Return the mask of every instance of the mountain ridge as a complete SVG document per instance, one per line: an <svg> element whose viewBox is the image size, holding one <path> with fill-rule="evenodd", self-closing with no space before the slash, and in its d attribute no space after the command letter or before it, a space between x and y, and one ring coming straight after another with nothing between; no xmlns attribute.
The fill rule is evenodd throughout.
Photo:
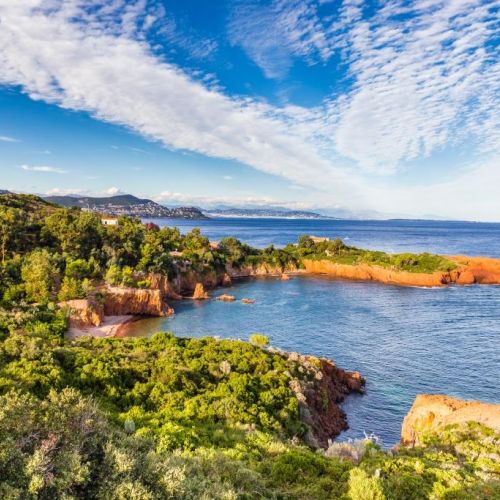
<svg viewBox="0 0 500 500"><path fill-rule="evenodd" d="M56 196L46 196L42 198L48 201L67 207L76 207L89 210L95 212L105 213L118 216L123 215L139 217L158 217L171 218L194 219L207 219L208 217L199 209L195 207L185 207L169 208L159 204L149 199L144 199L128 194L124 194L106 197L99 197L72 195Z"/></svg>

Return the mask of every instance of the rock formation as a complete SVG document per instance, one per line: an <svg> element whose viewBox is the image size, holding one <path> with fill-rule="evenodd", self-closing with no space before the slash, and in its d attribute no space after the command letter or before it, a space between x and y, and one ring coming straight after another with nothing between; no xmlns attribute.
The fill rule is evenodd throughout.
<svg viewBox="0 0 500 500"><path fill-rule="evenodd" d="M241 301L242 303L247 304L254 304L255 302L255 300L254 299L246 298L242 298Z"/></svg>
<svg viewBox="0 0 500 500"><path fill-rule="evenodd" d="M371 280L383 283L411 286L432 287L438 287L450 284L457 284L461 285L477 283L484 284L500 284L500 259L493 259L478 257L447 257L458 265L457 269L448 272L438 271L431 273L422 273L403 271L362 263L353 265L336 263L327 259L321 260L304 259L303 264L306 273L317 274L324 274L338 278L358 280Z"/></svg>
<svg viewBox="0 0 500 500"><path fill-rule="evenodd" d="M173 309L165 302L162 294L159 289L144 289L111 287L107 287L105 291L104 310L104 314L108 316L129 315L168 316L174 313Z"/></svg>
<svg viewBox="0 0 500 500"><path fill-rule="evenodd" d="M95 297L90 297L86 299L78 299L70 300L59 303L59 307L67 310L71 327L75 327L100 326L104 318L104 308L102 304L96 301Z"/></svg>
<svg viewBox="0 0 500 500"><path fill-rule="evenodd" d="M346 415L340 406L346 395L355 392L360 393L364 391L365 380L359 372L349 372L337 367L331 360L324 358L318 358L311 356L304 356L297 353L286 354L289 361L297 361L308 376L292 379L290 386L295 393L299 402L300 415L302 420L310 429L305 439L311 447L328 447L328 440L335 437L348 428Z"/></svg>
<svg viewBox="0 0 500 500"><path fill-rule="evenodd" d="M236 300L235 296L226 294L223 294L219 296L218 295L217 300L227 302L232 302Z"/></svg>
<svg viewBox="0 0 500 500"><path fill-rule="evenodd" d="M208 294L205 290L203 283L199 282L198 282L195 287L192 297L193 300L205 300L209 298Z"/></svg>
<svg viewBox="0 0 500 500"><path fill-rule="evenodd" d="M425 432L439 429L445 426L455 424L464 424L470 421L477 422L500 432L500 405L484 403L476 401L466 401L443 395L436 395L422 394L417 396L409 412L404 419L401 434L401 442L407 446L418 446L421 441L421 437Z"/></svg>

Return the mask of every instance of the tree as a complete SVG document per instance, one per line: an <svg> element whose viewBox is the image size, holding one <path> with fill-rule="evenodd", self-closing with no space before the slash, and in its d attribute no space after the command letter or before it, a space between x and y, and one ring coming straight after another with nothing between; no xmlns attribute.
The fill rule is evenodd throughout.
<svg viewBox="0 0 500 500"><path fill-rule="evenodd" d="M54 259L46 249L42 249L34 251L26 257L21 269L21 276L24 283L25 289L28 299L34 302L47 302L53 298L59 277L58 271L54 263Z"/></svg>

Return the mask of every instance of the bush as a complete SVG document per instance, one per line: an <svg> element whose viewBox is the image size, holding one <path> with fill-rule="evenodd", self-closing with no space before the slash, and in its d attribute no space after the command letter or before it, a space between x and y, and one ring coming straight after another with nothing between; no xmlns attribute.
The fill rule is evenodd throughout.
<svg viewBox="0 0 500 500"><path fill-rule="evenodd" d="M269 337L261 334L251 334L249 338L249 340L251 344L256 346L263 347L267 346L269 343Z"/></svg>

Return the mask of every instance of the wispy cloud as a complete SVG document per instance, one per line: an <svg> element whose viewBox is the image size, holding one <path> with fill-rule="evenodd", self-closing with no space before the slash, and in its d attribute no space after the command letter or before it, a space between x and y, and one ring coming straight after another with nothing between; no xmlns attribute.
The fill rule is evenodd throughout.
<svg viewBox="0 0 500 500"><path fill-rule="evenodd" d="M14 4L0 5L2 28L0 32L0 82L21 85L30 96L58 104L63 107L88 111L99 119L126 125L148 137L156 139L173 148L190 150L209 155L236 160L272 174L289 176L299 182L311 177L311 170L315 177L326 176L335 177L335 168L319 155L315 147L296 131L283 111L257 101L228 97L195 81L176 67L151 54L148 45L130 35L136 33L129 18L122 32L116 22L108 26L99 15L105 2L94 2L87 7L77 0L55 1L34 8L30 1L23 0ZM125 2L114 2L124 8ZM309 172L304 172L304 165L308 166Z"/></svg>
<svg viewBox="0 0 500 500"><path fill-rule="evenodd" d="M320 0L274 0L261 10L254 1L241 3L242 15L233 14L230 21L231 41L240 46L271 77L283 77L296 57L312 64L329 60L337 49L349 69L353 84L339 96L327 97L322 105L309 109L298 106L275 107L260 99L233 97L158 57L145 35L156 23L161 24L163 13L146 1L67 0L0 2L0 84L20 85L28 95L66 108L87 111L98 119L126 126L169 147L237 161L265 172L287 178L298 185L313 186L336 203L419 213L423 192L430 206L442 204L442 193L461 193L475 173L490 182L496 178L493 158L500 153L500 115L498 111L500 70L494 39L499 27L495 9L499 0L389 0L378 11L361 14L365 3L358 0L344 0L335 19L320 18ZM480 159L466 171L457 171L454 182L440 183L441 193L423 179L421 186L389 185L372 174L393 174L404 168L408 161L427 157L465 142L470 143L470 154ZM476 192L468 208L471 214L484 214L484 202Z"/></svg>
<svg viewBox="0 0 500 500"><path fill-rule="evenodd" d="M500 115L497 111L499 98L500 64L498 58L493 56L496 47L492 43L500 26L493 9L495 1L458 0L430 2L426 0L406 1L393 0L370 18L363 19L360 9L351 9L344 16L348 21L342 36L351 74L355 80L354 88L340 99L331 103L337 116L333 133L337 152L356 161L363 168L379 172L391 172L398 168L402 161L428 156L431 152L474 136L483 151L500 151Z"/></svg>
<svg viewBox="0 0 500 500"><path fill-rule="evenodd" d="M16 143L21 141L20 140L9 136L4 136L0 135L0 142Z"/></svg>
<svg viewBox="0 0 500 500"><path fill-rule="evenodd" d="M229 38L232 44L241 46L247 54L262 70L268 78L282 78L286 76L296 57L304 58L309 64L328 60L333 51L333 41L317 12L320 1L310 0L273 0L265 6L257 0L245 1L234 2L228 28Z"/></svg>
<svg viewBox="0 0 500 500"><path fill-rule="evenodd" d="M36 165L32 166L28 165L22 165L21 168L22 170L34 172L50 173L63 174L67 173L67 171L62 169L51 166L44 166L46 165L40 166Z"/></svg>

